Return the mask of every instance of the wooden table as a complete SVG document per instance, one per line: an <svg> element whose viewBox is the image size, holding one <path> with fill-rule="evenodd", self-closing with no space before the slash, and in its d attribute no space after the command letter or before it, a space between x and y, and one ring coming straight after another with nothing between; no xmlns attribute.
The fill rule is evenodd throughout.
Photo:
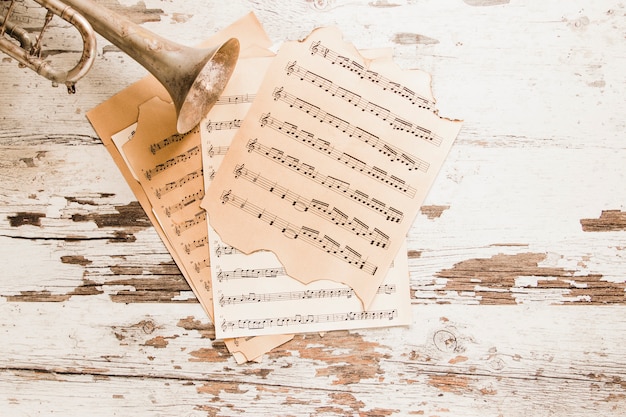
<svg viewBox="0 0 626 417"><path fill-rule="evenodd" d="M192 45L253 10L274 42L302 38L317 26L335 25L359 48L392 47L397 65L429 71L441 116L464 119L463 128L408 236L413 321L410 327L299 335L255 363L237 365L222 341L214 339L214 328L84 115L87 111L145 75L143 68L100 37L95 68L77 85L77 95L69 95L3 55L0 65L0 259L0 414L4 416L340 416L577 416L626 414L626 123L626 7L620 1L398 0L319 0L225 1L191 0L101 1L161 35ZM47 46L55 58L58 49L78 49L76 36L54 34Z"/></svg>

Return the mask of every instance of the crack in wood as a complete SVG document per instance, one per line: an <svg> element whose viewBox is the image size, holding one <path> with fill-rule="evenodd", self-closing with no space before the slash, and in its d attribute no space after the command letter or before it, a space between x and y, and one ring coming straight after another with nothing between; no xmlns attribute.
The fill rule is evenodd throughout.
<svg viewBox="0 0 626 417"><path fill-rule="evenodd" d="M53 293L49 290L36 290L20 291L20 295L3 295L7 302L63 302L67 301L74 296L87 296L104 294L102 290L97 288L100 285L87 279L83 279L83 284L66 293Z"/></svg>

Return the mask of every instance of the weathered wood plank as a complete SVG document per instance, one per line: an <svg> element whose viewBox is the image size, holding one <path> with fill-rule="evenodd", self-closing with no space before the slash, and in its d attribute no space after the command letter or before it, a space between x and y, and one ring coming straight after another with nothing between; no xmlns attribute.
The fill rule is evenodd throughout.
<svg viewBox="0 0 626 417"><path fill-rule="evenodd" d="M407 415L411 412L433 415L445 411L452 415L523 415L588 415L590 409L611 414L626 394L621 336L626 329L626 320L616 318L622 308L536 306L531 308L473 306L416 306L412 327L300 336L269 354L264 363L236 366L220 342L208 339L207 326L193 316L175 318L189 313L203 315L197 305L115 305L102 297L89 303L75 302L42 305L4 303L1 307L3 314L19 308L21 321L1 328L9 343L4 348L6 363L0 376L9 410L46 410L74 416L102 401L102 415L127 408L144 409L143 413L216 409L215 415L246 415L270 406L272 415L325 415L323 410L332 415ZM585 320L592 313L596 321L592 328ZM38 346L36 354L24 348ZM105 307L109 314L96 314Z"/></svg>
<svg viewBox="0 0 626 417"><path fill-rule="evenodd" d="M625 111L624 5L614 0L527 3L487 0L448 2L314 0L254 2L103 0L107 4L164 36L193 45L253 9L274 41L303 38L317 26L337 25L358 48L393 47L395 61L403 67L429 71L441 115L465 119L463 129L408 236L413 321L411 327L299 336L266 356L263 362L237 366L221 341L215 341L213 327L84 116L85 112L146 74L139 65L100 38L96 64L72 97L4 56L0 61L0 246L4 267L0 287L0 404L1 415L173 415L196 416L279 415L283 416L492 415L622 415L626 402L626 352L621 339L626 329L623 311L626 298L624 207ZM77 38L56 25L48 41L50 60L69 62L59 50L77 50Z"/></svg>

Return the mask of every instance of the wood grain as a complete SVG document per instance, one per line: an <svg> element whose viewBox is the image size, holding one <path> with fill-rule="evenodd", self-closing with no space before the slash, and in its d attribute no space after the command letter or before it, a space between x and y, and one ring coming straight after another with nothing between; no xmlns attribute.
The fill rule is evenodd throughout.
<svg viewBox="0 0 626 417"><path fill-rule="evenodd" d="M616 0L525 3L502 1L409 1L287 0L227 2L188 0L168 2L102 1L161 35L192 46L252 10L275 42L302 38L317 26L337 25L358 48L391 47L398 66L429 71L440 115L464 120L463 128L407 237L413 319L410 327L299 335L257 362L238 366L221 341L215 339L214 328L85 117L85 112L145 75L141 67L99 36L96 63L72 96L3 55L0 63L0 255L4 265L0 286L0 414L10 416L52 415L307 416L554 416L623 415L626 408L626 319L626 210L624 122L626 92L624 42L626 7ZM46 41L49 59L62 64L72 61L80 41L62 25L54 24ZM43 17L20 5L22 19L30 31Z"/></svg>

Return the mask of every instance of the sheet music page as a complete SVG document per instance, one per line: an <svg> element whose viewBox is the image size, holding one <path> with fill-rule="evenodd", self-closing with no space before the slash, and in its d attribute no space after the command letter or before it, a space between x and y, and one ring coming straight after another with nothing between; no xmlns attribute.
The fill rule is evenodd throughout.
<svg viewBox="0 0 626 417"><path fill-rule="evenodd" d="M152 206L153 213L171 245L185 268L196 294L209 314L210 318L214 320L207 230L206 213L199 205L204 195L204 185L199 127L183 135L175 133L176 120L173 106L157 97L147 101L139 107L139 115L134 134L129 140L128 128L113 136L113 142L122 144L123 152L132 169L133 174L142 186ZM227 341L228 348L240 352L249 360L289 340L292 335L276 335L263 340L259 338Z"/></svg>
<svg viewBox="0 0 626 417"><path fill-rule="evenodd" d="M163 229L160 219L156 217L152 209L152 202L131 169L123 150L124 144L130 140L137 123L139 106L147 100L157 95L165 99L169 99L167 92L153 77L149 76L127 88L89 112L87 116L109 152L164 242L203 307L212 319L212 299L210 291L194 279L194 265L183 261L181 253L173 248L173 244ZM248 53L254 53L255 48L263 50L272 44L254 13L249 13L211 38L204 46L212 42L219 43L233 36L238 38L242 47L241 57ZM267 337L223 340L238 363L259 359L261 355L291 339L292 335L278 335ZM115 142L112 136L129 126L130 130L118 134Z"/></svg>
<svg viewBox="0 0 626 417"><path fill-rule="evenodd" d="M256 335L337 330L410 324L410 308L409 277L406 248L400 250L394 262L394 266L381 286L370 310L363 312L359 301L351 288L333 281L323 280L306 285L286 275L282 265L273 253L264 251L246 255L223 243L216 232L209 225L208 230L214 300L216 334L217 338L242 337ZM247 59L240 62L221 98L222 105L214 107L201 125L205 188L207 190L251 104L273 57Z"/></svg>
<svg viewBox="0 0 626 417"><path fill-rule="evenodd" d="M323 279L336 281L351 287L362 302L362 309L369 309L398 251L425 196L460 129L460 122L441 118L436 114L429 90L425 92L423 80L410 71L403 71L388 62L364 60L354 47L344 42L336 28L317 29L305 41L284 43L271 65L254 101L207 192L205 207L210 215L210 223L224 242L246 254L268 249L276 254L288 275L306 284Z"/></svg>

